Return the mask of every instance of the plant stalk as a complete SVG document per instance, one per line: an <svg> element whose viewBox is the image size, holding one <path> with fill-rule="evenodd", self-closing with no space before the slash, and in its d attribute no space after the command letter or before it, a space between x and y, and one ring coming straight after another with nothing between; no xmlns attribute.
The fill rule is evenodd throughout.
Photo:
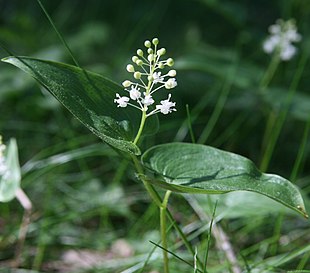
<svg viewBox="0 0 310 273"><path fill-rule="evenodd" d="M275 52L263 77L262 78L261 83L260 81L260 86L262 90L265 90L266 88L269 84L274 76L280 62L280 57L278 53L279 52Z"/></svg>
<svg viewBox="0 0 310 273"><path fill-rule="evenodd" d="M169 273L169 261L168 254L166 250L167 248L168 250L167 237L167 231L166 216L167 206L170 194L172 193L170 192L172 191L168 190L165 195L161 206L160 209L160 222L161 236L163 251L164 267L164 271L165 273Z"/></svg>
<svg viewBox="0 0 310 273"><path fill-rule="evenodd" d="M146 111L143 111L142 114L140 125L138 132L135 138L133 143L136 145L138 142L141 136L145 123L147 117L146 115Z"/></svg>
<svg viewBox="0 0 310 273"><path fill-rule="evenodd" d="M135 155L131 155L134 164L138 174L140 174L139 178L143 183L145 187L151 198L154 202L159 208L161 207L163 202L157 191L154 188L145 178L143 174L143 169L138 159ZM166 209L166 215L171 223L178 233L189 252L194 256L195 252L189 241L187 240L186 236L182 230L175 221L172 215L168 209ZM197 256L197 263L201 268L203 265L201 261Z"/></svg>

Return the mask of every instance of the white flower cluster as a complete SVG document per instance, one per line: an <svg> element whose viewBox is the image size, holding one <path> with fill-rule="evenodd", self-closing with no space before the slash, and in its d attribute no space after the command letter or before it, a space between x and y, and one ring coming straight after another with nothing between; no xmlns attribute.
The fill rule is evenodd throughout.
<svg viewBox="0 0 310 273"><path fill-rule="evenodd" d="M286 61L290 60L296 53L297 51L296 47L291 43L295 42L299 42L301 39L301 35L297 31L296 25L294 20L283 21L282 19L278 19L275 24L269 27L270 36L267 38L263 44L263 49L266 53L270 54L274 52L278 53L281 60Z"/></svg>
<svg viewBox="0 0 310 273"><path fill-rule="evenodd" d="M142 49L137 49L137 56L133 56L132 59L133 64L128 64L126 68L128 72L132 73L134 78L139 82L133 82L129 80L125 80L122 84L125 88L125 91L129 93L129 96L122 96L117 93L114 102L118 104L117 107L126 107L129 105L139 109L146 114L146 117L160 112L166 114L176 111L175 107L176 103L170 101L172 95L168 93L168 98L165 100L161 100L159 104L156 105L148 112L149 107L155 103L153 96L154 93L162 88L171 89L177 86L177 82L175 78L176 74L176 70L169 70L168 73L162 75L161 71L167 66L172 67L174 63L172 57L161 61L160 59L166 52L165 48L158 49L159 40L155 38L151 41L147 40L144 42L147 52L146 56ZM130 99L136 103L130 103Z"/></svg>
<svg viewBox="0 0 310 273"><path fill-rule="evenodd" d="M10 173L10 172L6 163L6 158L5 160L4 152L6 148L6 147L2 142L2 137L0 134L0 177L4 178L2 179L7 179L9 177Z"/></svg>

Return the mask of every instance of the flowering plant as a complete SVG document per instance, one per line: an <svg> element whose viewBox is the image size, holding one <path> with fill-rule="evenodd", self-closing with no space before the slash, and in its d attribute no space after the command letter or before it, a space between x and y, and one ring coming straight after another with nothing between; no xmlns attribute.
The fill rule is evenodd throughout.
<svg viewBox="0 0 310 273"><path fill-rule="evenodd" d="M174 63L173 59L169 58L165 60L159 60L166 52L165 48L157 49L159 42L158 38L153 38L152 43L147 39L144 44L147 49L147 57L144 56L144 52L140 49L137 50L137 56L132 57L133 63L142 70L138 72L132 64L128 64L126 68L128 72L133 73L133 77L139 82L135 83L129 80L125 80L122 84L127 92L129 93L130 98L126 96L120 96L117 92L116 95L117 99L113 101L118 104L118 107L125 107L129 105L139 109L146 114L146 117L150 116L159 112L167 114L177 110L174 108L175 103L170 101L171 95L170 93L167 99L161 101L161 104L157 104L154 110L147 112L150 106L154 104L153 94L164 87L166 89L171 89L177 86L177 82L175 78L176 74L176 70L171 70L167 73L163 75L157 70L163 70L166 66L171 67ZM135 105L129 102L130 99L136 101L138 105ZM145 89L142 96L140 89ZM170 77L169 79L165 80L166 77ZM154 45L154 49L152 48L152 44ZM130 87L130 89L126 88Z"/></svg>
<svg viewBox="0 0 310 273"><path fill-rule="evenodd" d="M263 45L263 49L266 53L270 54L275 52L279 57L282 61L287 61L293 58L293 57L297 52L297 48L293 44L293 42L297 42L301 41L302 36L298 33L296 28L295 21L291 19L292 20L285 21L281 19L278 19L275 24L271 25L269 28L270 36L264 41Z"/></svg>
<svg viewBox="0 0 310 273"><path fill-rule="evenodd" d="M244 157L205 145L190 143L167 143L150 147L142 153L138 144L144 131L155 134L157 130L156 114L161 113L165 115L175 111L176 102L170 101L171 95L158 103L154 93L164 88L169 90L177 86L176 71L172 69L164 73L164 69L173 66L173 59L160 60L167 51L163 48L158 49L159 40L155 37L151 43L148 39L144 44L147 49L147 55L141 49L137 49L137 55L132 57L133 64L128 64L126 68L128 72L133 74L135 81L125 80L121 86L102 76L85 70L77 66L26 57L11 56L2 60L14 65L31 75L65 106L75 116L96 135L126 158L132 161L138 179L145 187L151 198L160 210L160 225L164 262L165 273L169 272L168 261L167 227L166 220L167 216L180 235L188 249L197 260L197 267L203 267L192 247L167 208L171 192L184 193L220 194L234 191L247 191L259 193L275 200L308 218L302 197L298 189L289 181L279 176L263 173L256 168L253 162ZM156 186L167 190L162 198L156 190ZM128 95L119 95L125 91ZM128 110L127 106L133 107Z"/></svg>

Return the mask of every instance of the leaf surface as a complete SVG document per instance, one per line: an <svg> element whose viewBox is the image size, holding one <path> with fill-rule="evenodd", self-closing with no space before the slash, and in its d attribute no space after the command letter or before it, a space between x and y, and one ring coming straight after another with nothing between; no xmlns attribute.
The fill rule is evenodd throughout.
<svg viewBox="0 0 310 273"><path fill-rule="evenodd" d="M19 68L33 77L41 84L59 101L77 118L90 130L108 144L120 150L138 155L140 151L133 141L139 127L141 116L141 112L130 107L124 108L118 108L114 101L116 92L122 94L124 91L121 86L102 76L82 69L77 67L61 63L30 58L28 57L6 57L3 61L11 64ZM156 132L158 128L158 120L155 115L149 118L143 133L146 134L151 134Z"/></svg>
<svg viewBox="0 0 310 273"><path fill-rule="evenodd" d="M185 143L169 143L152 147L144 153L141 159L144 166L155 175L154 178L144 177L151 182L172 191L186 193L195 193L216 194L225 193L233 191L246 191L257 192L273 199L298 212L307 217L302 197L297 187L287 180L277 175L261 173L249 159L235 154L204 145Z"/></svg>

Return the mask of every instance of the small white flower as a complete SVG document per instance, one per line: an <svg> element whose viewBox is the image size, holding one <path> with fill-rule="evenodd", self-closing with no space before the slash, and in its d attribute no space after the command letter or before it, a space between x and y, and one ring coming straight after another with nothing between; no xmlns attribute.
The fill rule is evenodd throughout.
<svg viewBox="0 0 310 273"><path fill-rule="evenodd" d="M279 43L280 41L280 37L278 36L272 36L270 37L266 40L265 41L263 44L263 50L267 53L269 54L273 52Z"/></svg>
<svg viewBox="0 0 310 273"><path fill-rule="evenodd" d="M273 24L275 25L271 25L269 28L269 32L272 34L280 34L281 32L281 26L278 24Z"/></svg>
<svg viewBox="0 0 310 273"><path fill-rule="evenodd" d="M165 88L167 89L171 89L177 86L177 80L176 82L175 78L170 78L165 84Z"/></svg>
<svg viewBox="0 0 310 273"><path fill-rule="evenodd" d="M162 75L161 77L161 72L154 72L153 75L153 80L154 84L158 83L162 83L164 81L164 77Z"/></svg>
<svg viewBox="0 0 310 273"><path fill-rule="evenodd" d="M141 96L140 88L137 88L137 84L136 86L134 86L132 84L131 89L130 91L129 89L130 97L132 100L136 100L140 98Z"/></svg>
<svg viewBox="0 0 310 273"><path fill-rule="evenodd" d="M297 42L301 41L301 35L298 33L297 32L296 28L292 29L288 29L286 33L285 32L286 38L286 39L292 42Z"/></svg>
<svg viewBox="0 0 310 273"><path fill-rule="evenodd" d="M286 43L286 45L282 47L282 49L280 53L280 58L285 61L289 60L295 55L297 51L296 47L288 43L287 45Z"/></svg>
<svg viewBox="0 0 310 273"><path fill-rule="evenodd" d="M159 110L161 113L166 114L173 112L171 111L176 111L176 109L171 107L175 107L176 103L175 102L171 102L170 100L171 96L171 94L169 94L168 99L164 100L161 101L161 105L156 105L156 110Z"/></svg>
<svg viewBox="0 0 310 273"><path fill-rule="evenodd" d="M148 106L153 104L155 102L151 95L149 94L150 95L146 95L145 91L144 93L144 97L145 96L143 100L142 99L142 104L143 102L144 106Z"/></svg>
<svg viewBox="0 0 310 273"><path fill-rule="evenodd" d="M135 55L131 58L132 64L127 64L126 69L136 81L125 80L122 84L126 91L129 93L128 96L122 96L117 93L114 101L117 105L117 107L127 107L127 105L134 107L144 112L146 118L147 117L160 112L166 114L176 110L174 109L175 103L170 101L171 95L169 94L168 100L164 100L158 105L149 111L149 105L157 104L154 93L164 88L171 89L177 86L177 82L175 78L176 74L176 71L172 69L167 72L164 72L164 68L170 67L174 65L174 60L171 58L167 58L163 59L163 57L166 53L166 48L158 48L159 42L158 38L144 41L145 50L138 49Z"/></svg>
<svg viewBox="0 0 310 273"><path fill-rule="evenodd" d="M121 97L117 92L116 95L117 99L114 99L114 102L118 104L117 107L127 107L127 106L129 99L128 97L124 96Z"/></svg>
<svg viewBox="0 0 310 273"><path fill-rule="evenodd" d="M298 32L294 21L293 20L285 21L281 20L277 20L276 24L270 26L269 31L271 35L264 41L263 45L263 49L266 53L270 54L276 52L281 60L286 61L290 60L296 53L298 49L291 43L295 42L299 42L301 40L301 36Z"/></svg>

